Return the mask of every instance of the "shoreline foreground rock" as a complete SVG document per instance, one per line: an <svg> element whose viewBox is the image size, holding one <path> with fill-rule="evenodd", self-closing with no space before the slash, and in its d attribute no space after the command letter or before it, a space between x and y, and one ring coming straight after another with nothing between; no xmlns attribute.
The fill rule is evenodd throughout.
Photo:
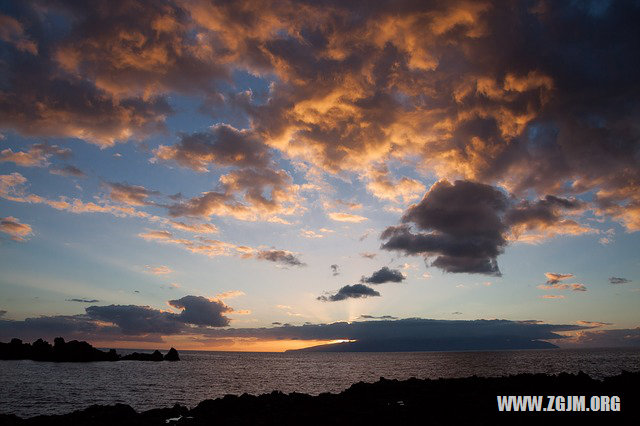
<svg viewBox="0 0 640 426"><path fill-rule="evenodd" d="M56 337L53 346L42 339L36 340L33 344L23 343L20 339L14 338L8 343L0 343L0 360L27 360L57 362L86 362L130 360L141 361L179 361L178 351L172 348L164 356L157 350L151 354L135 352L121 357L113 348L106 352L95 348L87 342L74 340L67 342L61 337Z"/></svg>
<svg viewBox="0 0 640 426"><path fill-rule="evenodd" d="M154 409L138 413L130 405L119 404L108 406L95 405L69 414L42 416L23 419L11 414L0 414L0 424L8 426L79 425L196 425L228 424L241 425L368 425L536 425L636 425L640 415L640 389L637 385L640 379L640 372L624 372L618 375L600 380L593 379L584 373L551 375L539 374L522 374L513 376L484 378L476 377L431 380L427 379L389 380L382 378L376 383L357 383L339 394L324 393L316 396L297 393L285 394L278 392L256 396L246 394L203 401L191 409L177 404L171 408ZM592 396L602 402L604 397L620 397L619 411L600 411L605 405L599 405L599 411L576 411L567 409L573 404L551 404L555 411L543 410L549 406L546 395L563 396L584 396L586 409L591 406ZM539 411L527 412L500 412L497 407L497 395L545 396L545 402Z"/></svg>

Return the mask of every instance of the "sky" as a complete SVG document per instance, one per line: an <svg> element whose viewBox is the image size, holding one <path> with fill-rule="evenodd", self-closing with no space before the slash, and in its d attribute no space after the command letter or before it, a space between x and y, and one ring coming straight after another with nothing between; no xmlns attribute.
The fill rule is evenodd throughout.
<svg viewBox="0 0 640 426"><path fill-rule="evenodd" d="M518 337L516 346L543 341L566 347L640 345L640 86L636 73L640 66L640 4L636 1L353 1L313 1L105 0L90 3L34 0L0 4L0 340L64 337L112 347L277 351L345 341L376 341L383 347L401 335L410 347L430 347L425 341L449 339L444 347L473 348Z"/></svg>

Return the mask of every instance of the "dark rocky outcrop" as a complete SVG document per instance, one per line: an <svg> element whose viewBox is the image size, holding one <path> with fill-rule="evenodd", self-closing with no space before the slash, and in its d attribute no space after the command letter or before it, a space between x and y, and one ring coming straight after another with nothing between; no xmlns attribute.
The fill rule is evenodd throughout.
<svg viewBox="0 0 640 426"><path fill-rule="evenodd" d="M157 349L151 354L134 352L130 354L124 356L120 359L122 360L148 361L163 361L163 356Z"/></svg>
<svg viewBox="0 0 640 426"><path fill-rule="evenodd" d="M14 360L27 359L37 361L68 362L83 362L106 361L132 360L149 361L161 361L165 359L172 361L180 360L177 351L173 348L166 354L170 359L165 357L157 350L151 354L141 353L135 353L123 356L118 355L114 349L105 352L95 348L86 342L74 340L67 342L61 337L56 337L53 345L41 339L36 340L33 344L24 343L19 339L14 338L8 343L0 343L0 360Z"/></svg>
<svg viewBox="0 0 640 426"><path fill-rule="evenodd" d="M137 413L129 406L120 404L113 406L94 406L65 415L36 417L24 419L11 415L0 415L0 424L11 426L34 426L56 424L91 425L201 425L224 424L255 425L466 425L565 425L580 424L635 425L640 417L640 388L636 385L640 379L640 372L631 373L625 372L617 376L596 380L583 373L554 375L530 374L492 378L471 377L467 378L429 380L411 379L402 381L381 379L375 383L358 383L338 394L325 393L317 396L294 393L288 395L278 392L256 396L244 394L203 401L192 409L177 405L171 408L157 409ZM496 395L584 395L587 408L592 395L620 396L620 411L588 412L555 411L523 412L498 412Z"/></svg>
<svg viewBox="0 0 640 426"><path fill-rule="evenodd" d="M180 360L179 355L176 349L172 347L171 347L167 354L164 355L164 360L169 361L178 361Z"/></svg>

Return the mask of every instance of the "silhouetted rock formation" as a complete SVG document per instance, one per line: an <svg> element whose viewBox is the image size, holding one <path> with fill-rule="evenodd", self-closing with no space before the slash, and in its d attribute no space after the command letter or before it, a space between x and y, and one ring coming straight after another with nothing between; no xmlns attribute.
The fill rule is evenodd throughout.
<svg viewBox="0 0 640 426"><path fill-rule="evenodd" d="M54 339L54 346L41 339L36 340L33 344L23 343L20 339L14 338L8 343L0 343L0 360L11 360L28 359L36 361L73 362L111 361L128 360L153 361L161 361L165 359L176 362L179 358L177 351L172 347L165 357L157 350L151 354L139 353L135 353L122 357L116 353L114 349L105 352L95 348L86 342L73 340L66 343L62 337L58 337Z"/></svg>
<svg viewBox="0 0 640 426"><path fill-rule="evenodd" d="M172 347L171 347L167 354L164 356L164 360L169 361L178 361L180 360L179 355L176 349Z"/></svg>
<svg viewBox="0 0 640 426"><path fill-rule="evenodd" d="M564 373L559 375L527 374L505 377L425 380L413 379L402 381L381 379L375 383L358 383L338 394L325 393L317 396L294 393L288 395L278 392L256 396L244 394L203 401L192 410L176 404L173 408L157 409L137 413L128 405L94 406L65 415L41 416L25 419L12 415L0 415L0 423L7 426L63 424L82 425L186 425L235 424L244 425L424 425L550 425L589 424L635 425L640 415L638 383L640 372L631 373L625 372L617 376L606 378L602 381L595 380L583 373L573 375ZM570 395L585 396L585 408L589 406L591 396L620 396L620 411L592 412L543 411L535 412L498 412L496 395Z"/></svg>
<svg viewBox="0 0 640 426"><path fill-rule="evenodd" d="M156 349L152 354L135 352L124 356L120 359L124 360L147 361L163 361L163 355Z"/></svg>

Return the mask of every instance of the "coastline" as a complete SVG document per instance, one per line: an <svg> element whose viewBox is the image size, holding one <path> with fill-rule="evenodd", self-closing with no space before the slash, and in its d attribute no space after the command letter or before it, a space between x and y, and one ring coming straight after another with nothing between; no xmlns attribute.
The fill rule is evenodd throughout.
<svg viewBox="0 0 640 426"><path fill-rule="evenodd" d="M139 412L124 404L105 406L96 405L67 414L38 416L24 419L8 413L0 414L0 423L7 426L64 424L83 425L146 425L177 424L199 425L219 423L274 425L317 424L493 424L540 424L605 422L612 424L635 424L640 414L640 390L637 385L640 379L640 371L623 373L600 380L594 379L583 373L550 375L542 374L523 374L501 377L468 377L464 378L389 380L382 378L374 383L359 382L340 393L325 393L315 396L299 393L285 394L277 391L257 396L245 394L205 400L191 409L178 405ZM620 411L593 412L558 411L552 412L499 412L496 400L497 395L584 395L588 406L591 396L618 396L620 400ZM170 388L157 391L170 392Z"/></svg>

